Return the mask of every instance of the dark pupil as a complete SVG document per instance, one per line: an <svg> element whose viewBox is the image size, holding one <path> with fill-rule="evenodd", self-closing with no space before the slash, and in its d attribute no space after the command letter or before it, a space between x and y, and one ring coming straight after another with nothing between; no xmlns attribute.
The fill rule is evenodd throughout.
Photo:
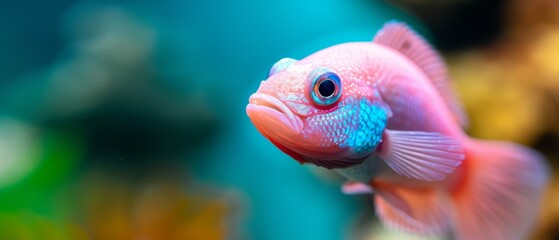
<svg viewBox="0 0 559 240"><path fill-rule="evenodd" d="M328 79L324 80L325 81L320 82L319 87L318 89L321 96L324 97L329 97L333 95L335 91L335 85L332 80Z"/></svg>

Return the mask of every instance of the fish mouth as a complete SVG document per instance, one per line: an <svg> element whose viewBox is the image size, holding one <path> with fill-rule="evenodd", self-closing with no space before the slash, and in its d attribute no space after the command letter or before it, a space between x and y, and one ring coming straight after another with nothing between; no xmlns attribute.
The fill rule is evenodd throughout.
<svg viewBox="0 0 559 240"><path fill-rule="evenodd" d="M274 130L269 128L275 126L270 122L274 122L277 125L282 125L289 128L290 132L297 134L301 132L303 127L303 123L301 119L292 112L284 103L274 96L262 93L253 93L249 99L249 103L246 108L247 114L259 130L265 125L267 129L274 131ZM276 131L281 131L281 127L275 130ZM269 120L269 124L265 122Z"/></svg>

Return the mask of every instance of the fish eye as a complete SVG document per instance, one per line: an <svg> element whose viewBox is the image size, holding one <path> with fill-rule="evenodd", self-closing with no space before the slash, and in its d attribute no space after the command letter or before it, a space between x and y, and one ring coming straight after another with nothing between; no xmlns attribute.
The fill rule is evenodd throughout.
<svg viewBox="0 0 559 240"><path fill-rule="evenodd" d="M332 80L330 79L325 79L318 84L318 92L321 97L325 97L326 98L330 97L335 93L336 87Z"/></svg>
<svg viewBox="0 0 559 240"><path fill-rule="evenodd" d="M341 82L339 76L331 71L324 69L319 69L312 74L314 76L311 82L311 98L313 102L317 105L322 106L329 106L335 103L340 99L341 95Z"/></svg>

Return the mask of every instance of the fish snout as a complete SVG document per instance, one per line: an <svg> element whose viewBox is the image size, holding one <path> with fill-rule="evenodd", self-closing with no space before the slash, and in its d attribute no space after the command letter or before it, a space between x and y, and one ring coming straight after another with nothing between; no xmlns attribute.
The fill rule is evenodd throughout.
<svg viewBox="0 0 559 240"><path fill-rule="evenodd" d="M286 104L275 97L264 93L258 92L251 95L246 109L249 117L256 126L260 130L266 130L266 132L275 132L275 129L282 129L287 132L283 133L297 134L303 129L303 121L291 111Z"/></svg>

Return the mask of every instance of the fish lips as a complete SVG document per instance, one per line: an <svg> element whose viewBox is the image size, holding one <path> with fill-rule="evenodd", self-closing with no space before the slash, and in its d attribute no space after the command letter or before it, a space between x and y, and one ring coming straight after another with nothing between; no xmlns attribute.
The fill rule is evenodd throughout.
<svg viewBox="0 0 559 240"><path fill-rule="evenodd" d="M253 93L249 99L249 103L246 108L247 114L255 126L262 134L268 138L272 137L277 139L275 140L289 140L294 137L298 136L303 129L303 123L302 119L291 111L284 103L274 96L262 93Z"/></svg>
<svg viewBox="0 0 559 240"><path fill-rule="evenodd" d="M301 154L300 154L284 144L293 145L288 143L297 142L304 125L302 119L296 115L282 102L278 99L270 95L262 93L256 93L250 96L249 103L246 108L247 114L259 132L282 151L301 163L306 162Z"/></svg>

